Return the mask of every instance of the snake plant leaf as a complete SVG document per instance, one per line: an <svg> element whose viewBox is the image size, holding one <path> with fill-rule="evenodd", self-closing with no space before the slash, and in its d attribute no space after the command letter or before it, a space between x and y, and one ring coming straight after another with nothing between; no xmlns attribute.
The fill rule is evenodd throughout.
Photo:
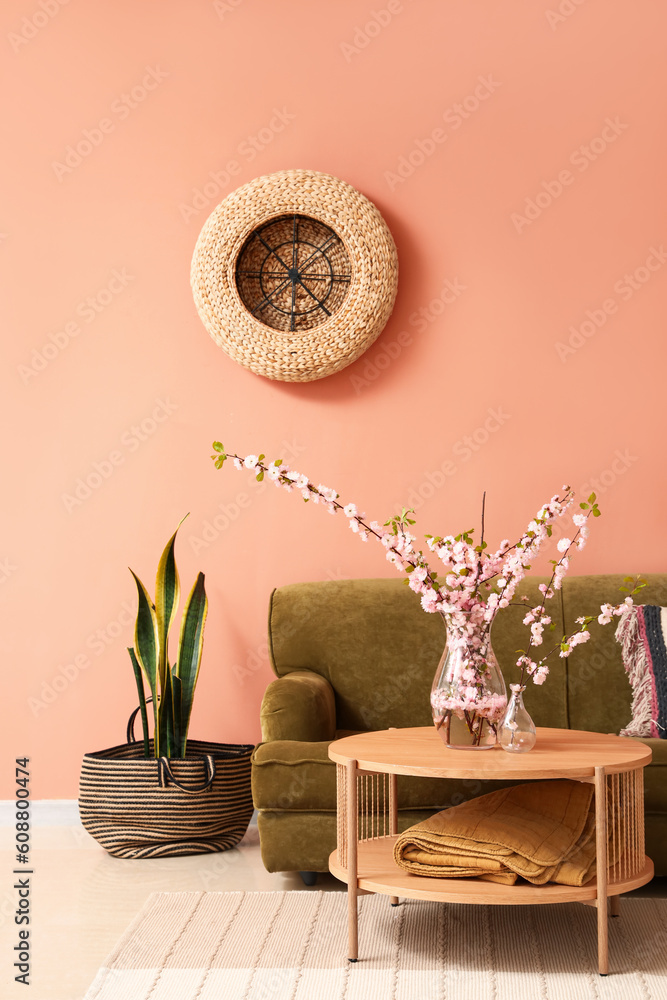
<svg viewBox="0 0 667 1000"><path fill-rule="evenodd" d="M134 572L130 570L137 586L138 596L138 610L135 628L135 652L148 681L152 695L158 695L157 682L158 637L156 612L146 588Z"/></svg>
<svg viewBox="0 0 667 1000"><path fill-rule="evenodd" d="M158 637L156 613L146 589L134 572L130 570L136 582L138 594L138 609L135 630L135 653L147 679L153 700L154 712L156 724L155 736L156 750L157 756L159 740L158 719L159 697L157 668L158 658Z"/></svg>
<svg viewBox="0 0 667 1000"><path fill-rule="evenodd" d="M204 629L208 607L208 600L205 592L204 574L200 572L190 593L183 613L179 641L179 655L175 672L180 680L181 690L181 719L180 732L184 754L194 694L200 666L203 644Z"/></svg>
<svg viewBox="0 0 667 1000"><path fill-rule="evenodd" d="M160 744L159 753L155 756L165 756L169 758L174 757L173 724L173 693L171 681L171 673L168 671L166 676L165 685L162 691L158 715L159 719L159 736Z"/></svg>
<svg viewBox="0 0 667 1000"><path fill-rule="evenodd" d="M133 648L127 648L132 664L138 693L142 725L144 757L146 758L150 757L149 748L148 721L144 685L140 666L137 659Z"/></svg>
<svg viewBox="0 0 667 1000"><path fill-rule="evenodd" d="M180 585L174 551L176 536L183 518L163 551L158 567L156 578L156 592L155 606L158 634L158 673L160 684L160 690L164 689L168 667L168 635L180 598Z"/></svg>
<svg viewBox="0 0 667 1000"><path fill-rule="evenodd" d="M185 757L185 747L182 742L181 725L181 710L182 698L181 681L175 671L176 669L174 665L171 672L173 719L173 748L172 755L175 757Z"/></svg>

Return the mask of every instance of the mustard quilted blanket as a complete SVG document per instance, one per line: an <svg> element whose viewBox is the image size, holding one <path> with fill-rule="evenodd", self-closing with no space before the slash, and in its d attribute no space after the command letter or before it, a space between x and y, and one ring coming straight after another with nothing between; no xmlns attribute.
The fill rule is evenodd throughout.
<svg viewBox="0 0 667 1000"><path fill-rule="evenodd" d="M519 876L538 886L550 881L579 887L595 876L595 817L592 785L571 780L549 780L532 782L498 790L442 811L399 834L393 856L400 867L413 874L441 877L477 877L512 885Z"/></svg>

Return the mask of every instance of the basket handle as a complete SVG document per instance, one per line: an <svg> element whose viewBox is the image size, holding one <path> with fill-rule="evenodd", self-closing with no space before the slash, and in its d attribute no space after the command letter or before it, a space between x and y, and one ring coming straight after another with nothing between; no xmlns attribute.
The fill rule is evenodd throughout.
<svg viewBox="0 0 667 1000"><path fill-rule="evenodd" d="M158 772L159 784L161 788L167 788L170 782L184 792L191 794L196 794L204 791L210 787L215 777L216 771L215 759L210 755L205 755L202 759L205 764L206 777L204 783L198 787L192 788L186 787L176 780L172 772L169 758L161 756L158 760Z"/></svg>
<svg viewBox="0 0 667 1000"><path fill-rule="evenodd" d="M141 710L141 706L138 706L131 714L128 721L126 735L126 743L132 743L137 742L134 732L134 724L137 716ZM145 702L147 705L153 701L152 697L148 697Z"/></svg>

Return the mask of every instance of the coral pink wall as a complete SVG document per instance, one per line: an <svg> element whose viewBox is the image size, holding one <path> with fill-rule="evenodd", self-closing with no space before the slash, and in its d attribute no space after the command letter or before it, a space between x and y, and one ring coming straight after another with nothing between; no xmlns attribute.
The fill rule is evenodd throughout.
<svg viewBox="0 0 667 1000"><path fill-rule="evenodd" d="M421 529L444 532L473 525L486 488L489 539L512 535L563 482L597 491L604 513L574 571L665 571L664 461L665 141L665 9L653 0L388 1L319 3L265 0L97 0L20 0L2 9L6 95L2 235L5 359L1 372L4 419L4 528L0 560L3 650L5 758L29 754L36 797L75 797L81 753L121 742L135 697L128 655L134 594L128 564L149 584L163 544L187 510L177 552L184 584L203 569L211 601L205 655L193 730L200 738L256 740L260 697L270 675L265 644L266 604L272 587L299 580L392 574L378 547L360 545L343 523L226 467L214 472L209 442L286 457L381 520L407 501L417 505ZM189 287L189 262L199 230L219 199L259 174L295 167L327 171L355 185L380 207L397 241L401 271L396 309L383 335L361 360L335 377L303 386L267 382L228 360L197 319ZM92 474L93 489L75 489ZM3 796L12 791L5 765Z"/></svg>

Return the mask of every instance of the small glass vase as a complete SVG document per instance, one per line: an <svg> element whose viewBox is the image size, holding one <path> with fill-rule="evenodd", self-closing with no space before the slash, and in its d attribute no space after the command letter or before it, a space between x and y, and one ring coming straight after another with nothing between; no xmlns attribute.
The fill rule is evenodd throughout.
<svg viewBox="0 0 667 1000"><path fill-rule="evenodd" d="M498 741L503 750L512 753L521 753L530 751L536 742L536 728L523 703L523 693L525 689L525 685L512 684L511 687L512 695L499 731Z"/></svg>
<svg viewBox="0 0 667 1000"><path fill-rule="evenodd" d="M482 605L477 611L443 615L447 629L447 642L434 677L430 696L433 720L437 731L448 748L483 750L494 748L497 741L497 731L507 708L507 696L504 680L490 642L491 623L483 620L484 609Z"/></svg>

